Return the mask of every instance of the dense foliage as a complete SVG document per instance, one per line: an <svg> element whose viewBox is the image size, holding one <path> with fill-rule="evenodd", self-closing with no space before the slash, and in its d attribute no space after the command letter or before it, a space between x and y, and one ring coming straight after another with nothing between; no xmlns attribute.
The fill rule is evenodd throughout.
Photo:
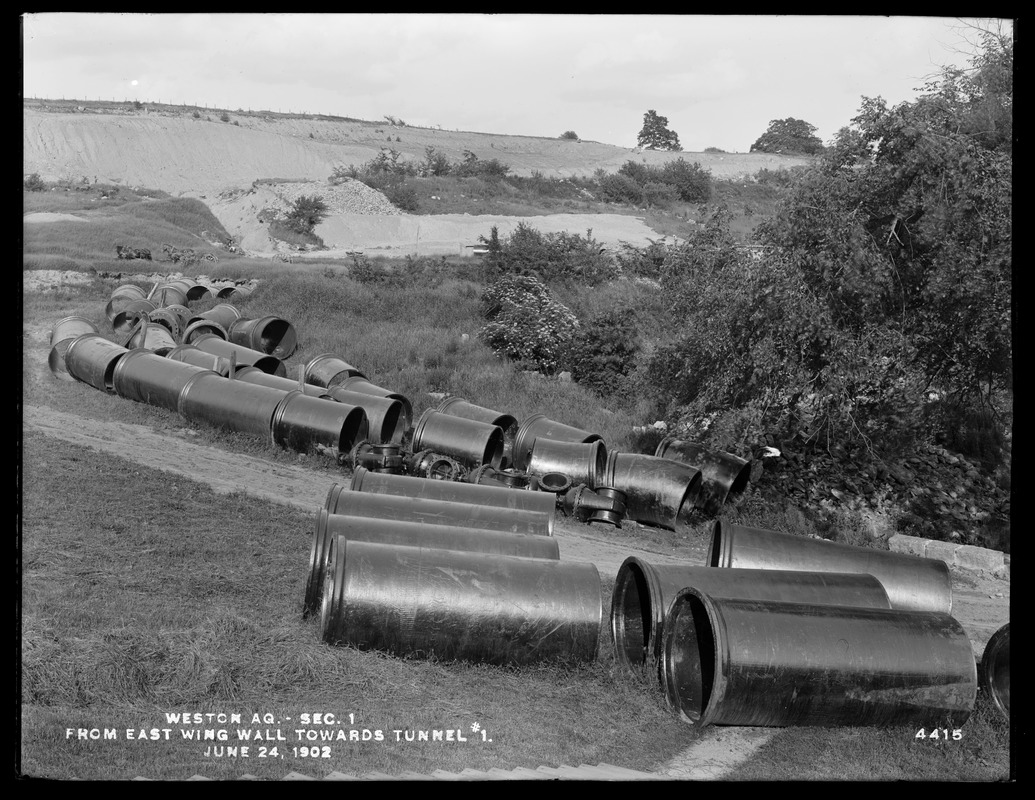
<svg viewBox="0 0 1035 800"><path fill-rule="evenodd" d="M480 332L481 339L489 345L498 356L513 360L523 367L551 375L561 367L567 349L578 327L578 321L572 312L552 296L545 284L530 275L509 275L499 279L487 288L482 297L482 315L487 321Z"/></svg>
<svg viewBox="0 0 1035 800"><path fill-rule="evenodd" d="M328 206L322 197L303 195L296 199L292 207L285 215L286 225L299 234L311 234L319 223L327 216Z"/></svg>
<svg viewBox="0 0 1035 800"><path fill-rule="evenodd" d="M637 146L650 150L682 151L677 133L668 128L668 118L660 115L654 110L648 110L644 116L643 126L637 137Z"/></svg>
<svg viewBox="0 0 1035 800"><path fill-rule="evenodd" d="M782 120L771 120L767 131L751 145L750 151L789 155L815 155L823 152L823 144L821 139L815 135L816 127L802 120L789 117Z"/></svg>
<svg viewBox="0 0 1035 800"><path fill-rule="evenodd" d="M568 284L572 283L597 284L616 276L616 265L593 238L591 229L583 236L566 232L544 233L525 223L520 223L505 241L500 239L497 228L493 227L489 238L479 237L488 247L486 265L492 275L532 275L545 283Z"/></svg>
<svg viewBox="0 0 1035 800"><path fill-rule="evenodd" d="M667 249L661 278L670 300L676 334L660 345L651 360L651 375L667 412L724 447L756 444L767 438L808 447L841 442L884 453L905 449L918 440L942 436L962 419L1008 424L1012 375L1010 278L1012 263L1012 41L988 35L971 71L947 71L914 101L889 108L881 98L864 99L861 110L815 166L798 173L776 216L756 229L765 259L757 263L733 243L721 211L684 246Z"/></svg>

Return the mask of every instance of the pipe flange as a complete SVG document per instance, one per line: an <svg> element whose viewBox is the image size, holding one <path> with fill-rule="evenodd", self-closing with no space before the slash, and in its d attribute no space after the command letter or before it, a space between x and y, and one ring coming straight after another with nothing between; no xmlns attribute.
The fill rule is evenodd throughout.
<svg viewBox="0 0 1035 800"><path fill-rule="evenodd" d="M561 494L567 492L572 486L572 481L571 477L564 473L558 472L550 472L537 476L540 491L541 490Z"/></svg>
<svg viewBox="0 0 1035 800"><path fill-rule="evenodd" d="M488 481L482 480L487 478L491 480L495 479L496 469L490 464L485 464L468 472L467 482L474 484L481 484Z"/></svg>
<svg viewBox="0 0 1035 800"><path fill-rule="evenodd" d="M626 493L611 487L600 487L594 490L597 496L608 503L607 507L597 507L589 513L586 520L587 523L604 522L619 528L626 514Z"/></svg>

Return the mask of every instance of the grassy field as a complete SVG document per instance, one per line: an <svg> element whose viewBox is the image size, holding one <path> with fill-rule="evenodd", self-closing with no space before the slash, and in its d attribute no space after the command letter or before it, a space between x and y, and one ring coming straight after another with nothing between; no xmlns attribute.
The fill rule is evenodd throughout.
<svg viewBox="0 0 1035 800"><path fill-rule="evenodd" d="M484 769L606 762L645 771L677 755L702 734L669 713L654 676L619 669L607 631L602 629L597 659L590 664L547 664L519 669L391 657L322 643L316 621L301 616L314 514L240 495L218 495L206 486L85 449L61 445L30 431L21 440L21 770L28 775L54 778L113 779L259 776L278 779L291 770L312 774ZM439 401L428 392L444 392L521 417L537 412L599 432L615 450L654 450L631 430L651 422L649 398L603 399L582 386L519 371L499 360L477 338L482 277L469 265L422 262L415 280L362 284L338 264L277 265L228 255L186 274L262 281L238 306L245 317L280 316L299 331L300 350L287 361L291 371L320 353L334 353L357 365L374 381L410 397L416 415ZM197 237L224 233L202 207L157 195L151 199L135 196L93 215L90 222L26 226L24 269L74 269L94 275L91 284L23 295L23 401L93 418L139 424L164 432L192 427L197 441L223 451L300 465L325 475L328 488L348 473L325 457L283 451L258 438L188 425L176 414L52 378L45 366L50 326L67 315L82 314L111 334L102 309L117 281L97 273L173 268L171 264L115 261L114 242L154 248L164 241L183 247ZM917 743L903 730L798 731L782 735L735 779L867 779L875 775L888 780L1000 780L1009 772L1009 737L1004 725L980 703L962 743ZM655 297L640 284L620 282L562 296L581 315L624 301L648 318ZM778 530L802 525L794 510L752 494L731 518ZM700 547L709 530L705 522L675 532L638 530L637 536L675 551ZM90 201L66 192L26 197L26 210L78 212ZM359 741L321 741L319 725L302 724L301 713L335 714L334 730L356 730ZM263 731L247 757L206 757L206 748L239 744L237 729ZM459 729L468 741L406 741L406 732ZM224 721L170 722L168 714L239 714ZM204 730L226 731L228 741L184 738ZM608 603L614 576L601 575L601 594ZM216 303L210 300L191 305L198 312Z"/></svg>

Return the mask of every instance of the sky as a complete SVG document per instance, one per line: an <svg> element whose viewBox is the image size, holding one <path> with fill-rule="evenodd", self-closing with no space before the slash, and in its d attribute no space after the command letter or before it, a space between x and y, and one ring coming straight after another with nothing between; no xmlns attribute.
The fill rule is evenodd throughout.
<svg viewBox="0 0 1035 800"><path fill-rule="evenodd" d="M501 134L555 137L572 130L582 139L633 148L648 109L665 118L687 153L717 147L730 152L747 152L773 121L790 117L808 122L825 143L859 111L862 97L882 97L891 105L916 99L917 91L944 66L967 66L976 41L975 26L1012 22L979 18L855 16L348 14L146 14L48 12L22 15L23 96L40 98L156 102L224 108L334 115L372 121L393 117L411 125Z"/></svg>

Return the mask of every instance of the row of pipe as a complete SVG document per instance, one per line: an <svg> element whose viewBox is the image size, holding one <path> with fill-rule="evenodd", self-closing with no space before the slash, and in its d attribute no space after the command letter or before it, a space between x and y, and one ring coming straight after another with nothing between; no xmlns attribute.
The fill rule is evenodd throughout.
<svg viewBox="0 0 1035 800"><path fill-rule="evenodd" d="M653 666L671 708L691 724L774 726L805 725L889 725L948 718L962 725L974 708L978 676L972 646L962 626L951 615L951 578L944 562L732 525L719 520L714 527L708 566L654 565L638 558L628 558L619 569L612 598L611 625L617 659L627 667ZM992 656L989 673L1000 663Z"/></svg>

